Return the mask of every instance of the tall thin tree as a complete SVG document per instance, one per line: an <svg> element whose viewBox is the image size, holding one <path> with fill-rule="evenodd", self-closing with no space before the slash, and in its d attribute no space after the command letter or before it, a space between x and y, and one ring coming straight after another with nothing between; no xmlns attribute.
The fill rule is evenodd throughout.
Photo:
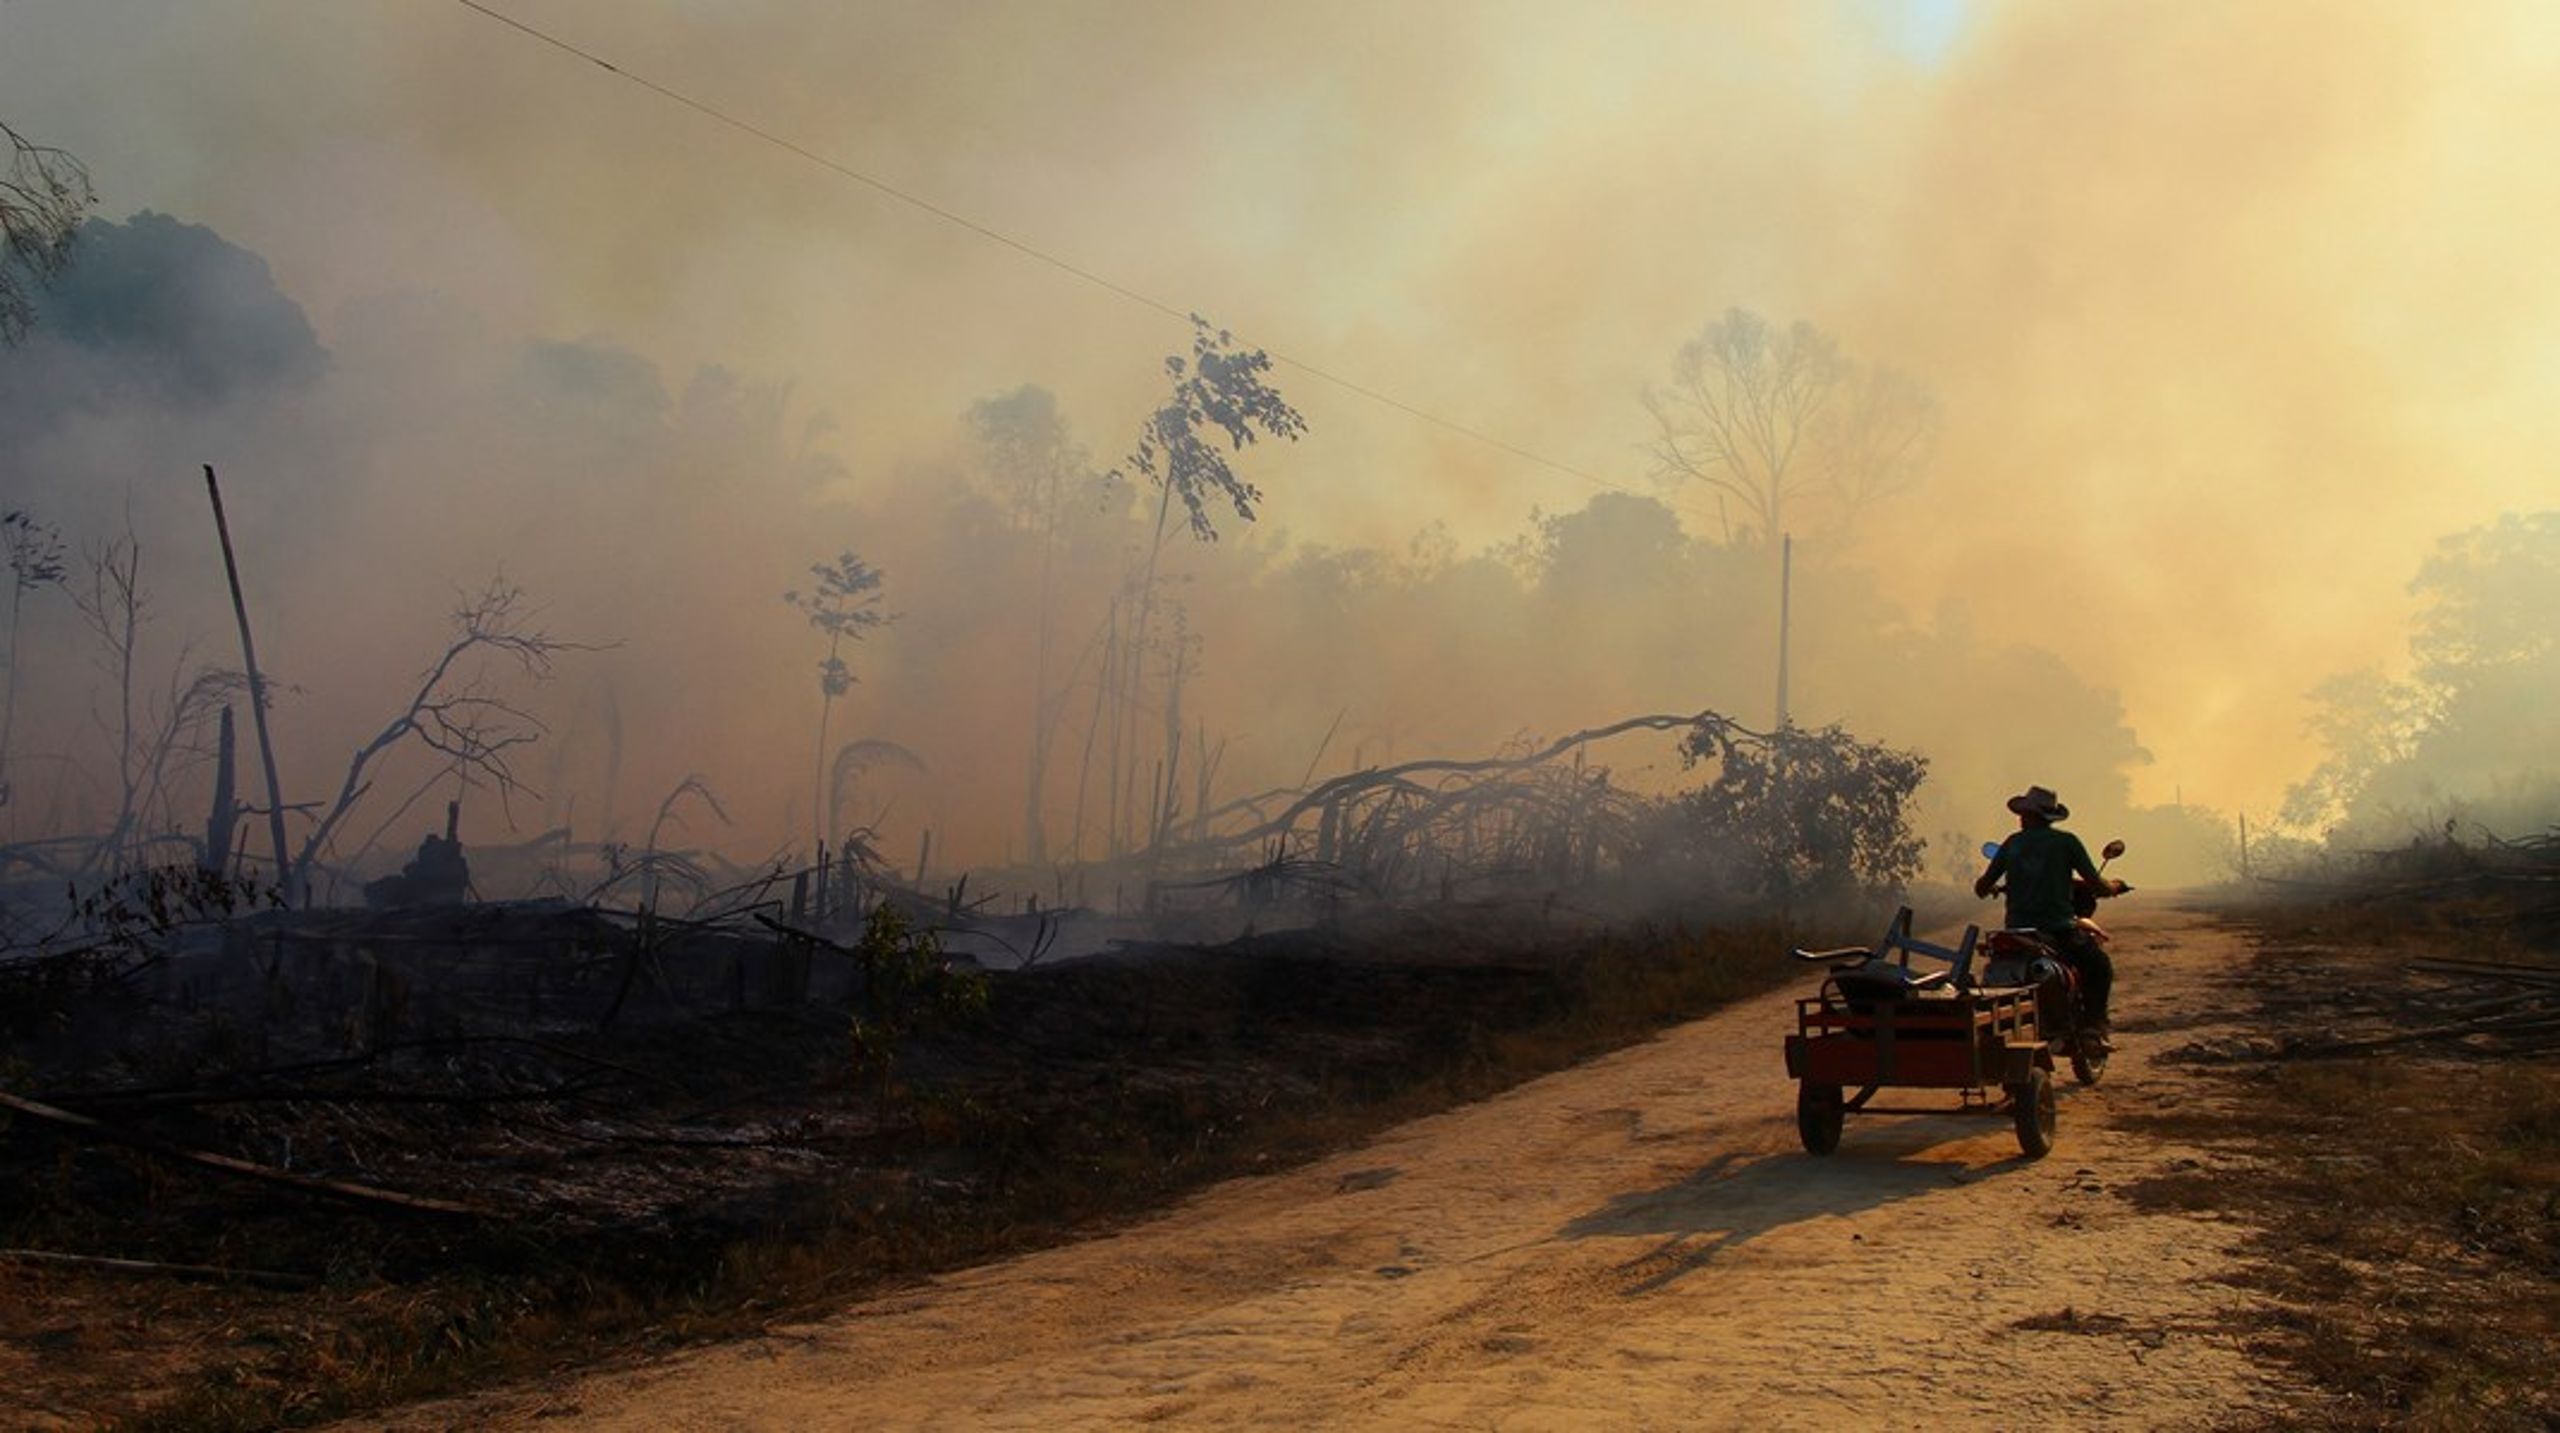
<svg viewBox="0 0 2560 1433"><path fill-rule="evenodd" d="M1037 546L1038 573L1033 612L1034 658L1030 675L1030 729L1023 820L1026 860L1035 867L1048 861L1044 790L1050 751L1067 696L1066 683L1056 681L1054 667L1058 566L1071 508L1100 480L1058 409L1053 394L1029 385L972 406L966 428L981 450L982 460L1016 526Z"/></svg>
<svg viewBox="0 0 2560 1433"><path fill-rule="evenodd" d="M1128 794L1116 805L1133 819L1128 830L1115 833L1114 848L1123 850L1140 829L1133 820L1142 809L1135 788L1141 763L1135 759L1136 735L1144 695L1151 628L1158 602L1162 557L1175 501L1182 503L1194 539L1213 542L1217 535L1211 505L1224 501L1241 521L1253 522L1261 490L1237 474L1227 457L1261 437L1295 440L1306 430L1305 420L1264 378L1272 363L1266 351L1237 349L1233 336L1194 314L1191 356L1170 355L1163 366L1172 386L1167 400L1149 415L1127 463L1130 469L1158 489L1159 505L1135 590L1135 613L1124 652L1118 722L1130 755L1119 778L1129 783ZM1225 436L1225 451L1214 439Z"/></svg>
<svg viewBox="0 0 2560 1433"><path fill-rule="evenodd" d="M822 700L816 750L812 816L814 843L824 843L831 835L826 829L829 803L827 738L834 700L848 692L856 680L841 654L846 641L858 641L895 616L880 610L884 575L848 549L831 561L813 564L810 570L815 582L811 589L786 591L784 600L802 613L810 625L827 637L827 655L819 665Z"/></svg>

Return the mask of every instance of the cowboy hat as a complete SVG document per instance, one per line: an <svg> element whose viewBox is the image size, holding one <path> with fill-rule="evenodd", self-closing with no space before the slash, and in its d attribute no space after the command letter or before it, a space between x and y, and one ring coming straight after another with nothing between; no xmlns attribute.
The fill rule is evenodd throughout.
<svg viewBox="0 0 2560 1433"><path fill-rule="evenodd" d="M2037 815L2049 821L2060 821L2068 818L2069 811L2053 790L2040 786L2031 786L2025 793L2007 799L2007 810L2020 815Z"/></svg>

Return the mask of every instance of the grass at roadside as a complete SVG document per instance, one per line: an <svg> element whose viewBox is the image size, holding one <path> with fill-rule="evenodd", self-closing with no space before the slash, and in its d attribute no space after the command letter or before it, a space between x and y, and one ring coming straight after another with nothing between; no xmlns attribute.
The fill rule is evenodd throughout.
<svg viewBox="0 0 2560 1433"><path fill-rule="evenodd" d="M2560 1206L2560 1063L2543 1057L2399 1046L2325 1057L2213 1060L2219 1096L2210 1107L2136 1118L2134 1124L2243 1155L2247 1172L2167 1175L2132 1191L2139 1202L2239 1211L2261 1227L2244 1281L2274 1300L2248 1331L2261 1354L2292 1368L2316 1400L2301 1418L2306 1427L2456 1429L2560 1427ZM2424 1024L2433 1017L2393 1005L2409 955L2444 952L2440 911L2397 925L2362 917L2349 927L2287 912L2261 926L2264 948L2249 979L2270 1005L2269 1028L2289 1030Z"/></svg>

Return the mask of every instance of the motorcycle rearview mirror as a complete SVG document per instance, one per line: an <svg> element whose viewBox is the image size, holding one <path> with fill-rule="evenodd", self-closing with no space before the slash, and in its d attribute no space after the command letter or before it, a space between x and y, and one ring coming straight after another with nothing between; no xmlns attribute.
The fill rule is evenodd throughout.
<svg viewBox="0 0 2560 1433"><path fill-rule="evenodd" d="M2108 842L2102 849L2102 859L2111 860L2121 857L2126 851L2126 843L2119 838Z"/></svg>
<svg viewBox="0 0 2560 1433"><path fill-rule="evenodd" d="M1999 842L1985 841L1981 847L1981 853L1986 860L1993 859L1998 856L2002 848Z"/></svg>

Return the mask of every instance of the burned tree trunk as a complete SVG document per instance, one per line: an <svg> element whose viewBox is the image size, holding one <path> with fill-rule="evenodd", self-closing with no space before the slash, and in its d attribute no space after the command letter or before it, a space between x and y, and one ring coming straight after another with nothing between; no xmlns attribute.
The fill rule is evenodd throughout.
<svg viewBox="0 0 2560 1433"><path fill-rule="evenodd" d="M288 854L279 779L266 716L265 684L258 664L215 470L207 463L204 470L240 634L254 724L258 737L268 792L268 812L277 880L281 883L287 905L299 905L301 898L296 868Z"/></svg>
<svg viewBox="0 0 2560 1433"><path fill-rule="evenodd" d="M235 777L236 739L232 708L227 704L220 710L213 793L200 862L200 869L219 876L228 868L237 816Z"/></svg>

